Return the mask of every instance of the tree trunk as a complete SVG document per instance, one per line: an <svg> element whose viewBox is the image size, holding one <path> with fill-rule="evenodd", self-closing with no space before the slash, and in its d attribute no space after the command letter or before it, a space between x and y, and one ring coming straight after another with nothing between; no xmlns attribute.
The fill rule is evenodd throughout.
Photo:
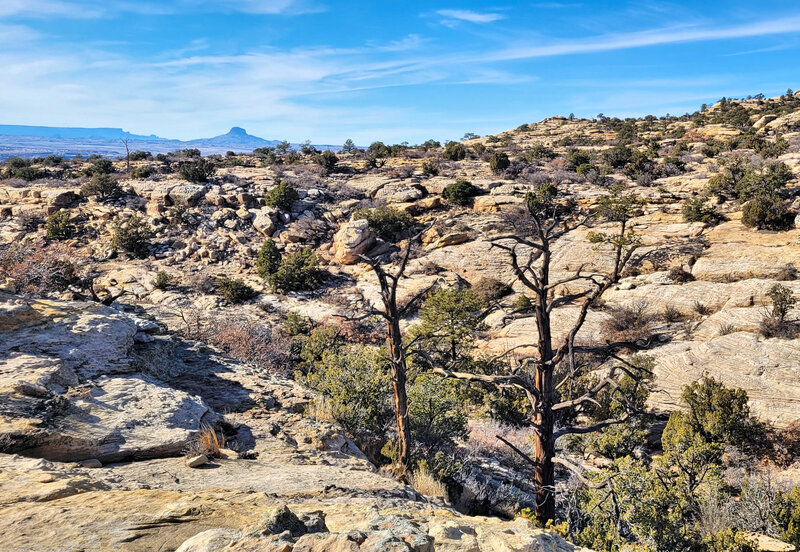
<svg viewBox="0 0 800 552"><path fill-rule="evenodd" d="M398 461L404 470L408 470L410 466L410 436L406 384L406 361L399 324L399 317L394 312L387 323L392 359L391 364L396 423L398 436Z"/></svg>
<svg viewBox="0 0 800 552"><path fill-rule="evenodd" d="M546 525L547 521L555 519L555 490L554 469L555 445L553 437L553 413L548 407L547 411L536 415L536 421L539 429L533 433L534 459L536 463L534 469L534 478L536 486L537 500L537 508L536 513L537 519L542 526Z"/></svg>
<svg viewBox="0 0 800 552"><path fill-rule="evenodd" d="M541 289L537 299L536 312L537 330L539 335L538 350L541 364L537 366L534 384L539 396L539 403L534 415L534 458L536 462L534 473L537 496L537 519L543 527L550 520L555 520L555 485L554 472L555 442L553 437L554 429L554 416L552 408L556 401L552 382L554 367L551 363L554 357L552 341L550 312L548 312L548 294L550 255L549 248L545 246L540 277Z"/></svg>

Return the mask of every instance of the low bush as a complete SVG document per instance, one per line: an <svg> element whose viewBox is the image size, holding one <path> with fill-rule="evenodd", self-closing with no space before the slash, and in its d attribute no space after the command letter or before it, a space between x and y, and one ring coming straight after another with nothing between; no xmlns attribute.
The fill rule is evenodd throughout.
<svg viewBox="0 0 800 552"><path fill-rule="evenodd" d="M277 186L270 190L265 197L265 201L267 205L284 211L290 211L293 203L299 199L299 194L292 185L285 181L280 181Z"/></svg>
<svg viewBox="0 0 800 552"><path fill-rule="evenodd" d="M96 174L81 186L80 192L83 197L96 197L98 201L104 201L118 197L122 192L118 182L115 178L108 174Z"/></svg>
<svg viewBox="0 0 800 552"><path fill-rule="evenodd" d="M486 305L490 304L514 292L510 286L496 279L488 278L484 277L474 284L471 289L482 303Z"/></svg>
<svg viewBox="0 0 800 552"><path fill-rule="evenodd" d="M188 181L194 183L206 183L209 179L216 171L216 167L214 163L207 159L200 158L195 161L182 163L179 170L182 177Z"/></svg>
<svg viewBox="0 0 800 552"><path fill-rule="evenodd" d="M339 159L331 150L326 150L321 153L315 156L313 162L322 167L325 171L330 172L335 169Z"/></svg>
<svg viewBox="0 0 800 552"><path fill-rule="evenodd" d="M466 149L464 145L458 142L450 141L445 146L443 150L442 157L449 160L454 161L458 161L463 160L466 156Z"/></svg>
<svg viewBox="0 0 800 552"><path fill-rule="evenodd" d="M601 327L604 334L610 341L627 342L647 341L652 335L652 325L653 317L648 313L649 305L645 302L636 302L629 305L616 308L611 311L611 317L603 322Z"/></svg>
<svg viewBox="0 0 800 552"><path fill-rule="evenodd" d="M424 176L429 177L438 176L440 169L437 163L433 160L428 159L428 160L423 161L421 168Z"/></svg>
<svg viewBox="0 0 800 552"><path fill-rule="evenodd" d="M134 179L145 179L149 177L155 173L155 169L151 165L147 164L143 164L133 168L130 175Z"/></svg>
<svg viewBox="0 0 800 552"><path fill-rule="evenodd" d="M258 294L242 280L225 277L219 277L216 282L216 287L225 300L232 304L240 304L256 296Z"/></svg>
<svg viewBox="0 0 800 552"><path fill-rule="evenodd" d="M18 157L12 157L6 160L4 170L2 174L3 178L19 178L27 181L31 181L46 177L47 175L46 171L31 166L31 161Z"/></svg>
<svg viewBox="0 0 800 552"><path fill-rule="evenodd" d="M50 215L47 219L45 229L46 227L46 238L53 240L60 240L72 238L75 233L75 226L70 220L70 210L61 210Z"/></svg>
<svg viewBox="0 0 800 552"><path fill-rule="evenodd" d="M722 221L722 216L712 207L707 204L707 197L699 194L698 196L690 197L684 200L681 210L684 222L702 222L708 224L714 224Z"/></svg>
<svg viewBox="0 0 800 552"><path fill-rule="evenodd" d="M492 154L489 162L490 168L493 172L498 173L505 171L510 165L510 161L506 153L500 152L496 152Z"/></svg>
<svg viewBox="0 0 800 552"><path fill-rule="evenodd" d="M480 189L464 178L458 178L455 183L450 184L444 188L443 195L449 202L462 206L467 205L471 202L472 198L480 193Z"/></svg>
<svg viewBox="0 0 800 552"><path fill-rule="evenodd" d="M169 288L174 282L174 278L166 272L162 270L159 270L156 275L156 276L151 282L151 283L155 289L162 290Z"/></svg>
<svg viewBox="0 0 800 552"><path fill-rule="evenodd" d="M793 225L794 218L787 208L785 201L776 195L772 194L762 194L754 197L744 204L742 211L742 223L746 226L758 229L781 230L790 229Z"/></svg>
<svg viewBox="0 0 800 552"><path fill-rule="evenodd" d="M300 291L313 291L320 287L325 277L319 266L318 260L312 249L304 248L296 252L285 256L276 271L270 278L270 284L274 290L283 292Z"/></svg>
<svg viewBox="0 0 800 552"><path fill-rule="evenodd" d="M665 322L672 323L678 322L684 319L684 315L678 308L671 305L667 305L664 309L662 316Z"/></svg>
<svg viewBox="0 0 800 552"><path fill-rule="evenodd" d="M279 269L281 262L281 254L275 241L271 238L267 238L261 248L257 261L257 270L260 277L267 280Z"/></svg>
<svg viewBox="0 0 800 552"><path fill-rule="evenodd" d="M326 397L332 415L351 435L358 436L366 433L382 435L392 416L388 399L391 385L384 359L380 351L371 347L355 345L349 345L340 348L326 349L321 355L320 359L305 378L309 386Z"/></svg>
<svg viewBox="0 0 800 552"><path fill-rule="evenodd" d="M84 171L87 176L107 175L112 174L115 170L112 162L108 159L100 157L93 160L90 166L85 169Z"/></svg>
<svg viewBox="0 0 800 552"><path fill-rule="evenodd" d="M48 244L43 240L32 242L16 243L0 246L0 281L12 280L15 293L20 293L32 295L45 295L52 292L64 291L71 285L79 283L79 260L73 250L65 245L58 243Z"/></svg>
<svg viewBox="0 0 800 552"><path fill-rule="evenodd" d="M370 209L360 209L354 212L353 216L355 220L362 219L367 220L371 229L380 237L387 241L395 241L402 238L403 234L415 225L415 220L408 213L399 210L395 208L382 206Z"/></svg>
<svg viewBox="0 0 800 552"><path fill-rule="evenodd" d="M112 242L112 246L116 249L124 251L135 257L142 258L146 257L149 251L150 244L150 240L154 235L153 230L142 217L135 215L128 220L127 223L116 225L113 231Z"/></svg>

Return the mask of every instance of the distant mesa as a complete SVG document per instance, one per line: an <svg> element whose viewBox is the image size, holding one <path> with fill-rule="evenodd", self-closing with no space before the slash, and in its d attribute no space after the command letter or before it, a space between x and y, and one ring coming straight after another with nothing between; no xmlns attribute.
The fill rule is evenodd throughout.
<svg viewBox="0 0 800 552"><path fill-rule="evenodd" d="M138 149L155 153L165 153L187 148L200 149L203 155L223 154L229 151L250 152L257 148L275 146L281 142L277 140L267 140L250 134L242 127L234 126L225 134L209 138L194 139L186 141L164 138L154 135L136 135L119 128L56 127L21 125L8 125L0 124L0 162L12 156L32 157L51 155L63 155L69 157L79 154L84 155L98 154L109 157L119 157L127 154L123 141L129 141L128 147L132 150ZM330 149L338 152L340 146L317 145L317 149Z"/></svg>

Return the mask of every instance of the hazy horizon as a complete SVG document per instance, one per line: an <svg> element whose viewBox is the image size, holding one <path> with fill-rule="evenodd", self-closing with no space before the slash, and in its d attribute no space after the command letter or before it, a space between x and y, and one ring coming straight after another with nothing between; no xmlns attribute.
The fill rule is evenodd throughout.
<svg viewBox="0 0 800 552"><path fill-rule="evenodd" d="M466 132L490 134L555 115L593 117L600 112L619 117L686 113L719 99L761 93L771 97L800 86L800 70L795 62L800 48L800 8L788 10L785 2L708 2L699 7L687 2L564 2L446 3L405 2L400 6L300 0L254 0L139 2L83 0L6 0L0 4L0 70L6 77L0 85L0 123L14 125L121 128L132 133L184 140L220 135L236 125L261 138L339 144L349 137L361 145L376 140L390 142L458 139Z"/></svg>

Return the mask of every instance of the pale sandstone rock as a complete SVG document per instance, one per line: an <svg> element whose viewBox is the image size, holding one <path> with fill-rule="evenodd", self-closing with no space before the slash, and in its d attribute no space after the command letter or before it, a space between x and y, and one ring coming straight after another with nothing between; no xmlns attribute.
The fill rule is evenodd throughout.
<svg viewBox="0 0 800 552"><path fill-rule="evenodd" d="M351 264L360 261L360 255L365 254L374 245L376 240L375 235L369 227L369 222L363 219L348 222L342 225L340 229L335 233L333 244L334 257L335 261L341 264Z"/></svg>
<svg viewBox="0 0 800 552"><path fill-rule="evenodd" d="M185 206L194 206L198 204L201 199L205 196L208 187L198 184L179 184L174 186L169 190L168 195L173 204Z"/></svg>
<svg viewBox="0 0 800 552"><path fill-rule="evenodd" d="M232 530L220 529L211 529L200 533L183 542L176 552L216 552L223 549L233 542L237 532Z"/></svg>

